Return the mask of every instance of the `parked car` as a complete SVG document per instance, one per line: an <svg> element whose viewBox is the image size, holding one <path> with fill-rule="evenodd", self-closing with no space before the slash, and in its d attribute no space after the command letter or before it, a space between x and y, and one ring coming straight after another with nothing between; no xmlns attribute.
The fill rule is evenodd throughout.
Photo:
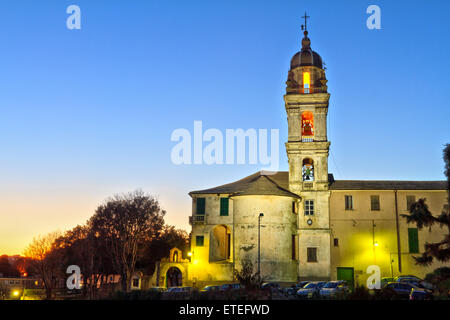
<svg viewBox="0 0 450 320"><path fill-rule="evenodd" d="M186 293L191 292L195 289L192 287L169 287L166 292L169 293Z"/></svg>
<svg viewBox="0 0 450 320"><path fill-rule="evenodd" d="M295 286L297 289L297 290L302 288L307 285L307 284L311 282L312 281L300 281L302 282L298 282Z"/></svg>
<svg viewBox="0 0 450 320"><path fill-rule="evenodd" d="M380 287L382 288L386 287L389 282L394 282L394 278L390 277L384 277L380 279Z"/></svg>
<svg viewBox="0 0 450 320"><path fill-rule="evenodd" d="M416 289L417 288L412 288L411 291L409 298L411 300L432 300L433 298L433 296L431 292L425 289L420 289L422 288Z"/></svg>
<svg viewBox="0 0 450 320"><path fill-rule="evenodd" d="M415 276L411 275L402 275L394 278L394 282L413 282L418 283L422 281L423 280Z"/></svg>
<svg viewBox="0 0 450 320"><path fill-rule="evenodd" d="M269 289L273 292L281 292L283 291L279 284L275 282L266 282L268 283L263 283L261 286L262 289Z"/></svg>
<svg viewBox="0 0 450 320"><path fill-rule="evenodd" d="M153 287L149 288L149 290L157 292L166 292L167 290L167 288L163 287Z"/></svg>
<svg viewBox="0 0 450 320"><path fill-rule="evenodd" d="M201 291L202 292L206 292L217 291L221 289L221 286L217 285L207 285L209 286L205 286Z"/></svg>
<svg viewBox="0 0 450 320"><path fill-rule="evenodd" d="M232 283L230 284L224 284L220 286L220 289L221 291L236 290L243 288L244 286L239 283Z"/></svg>
<svg viewBox="0 0 450 320"><path fill-rule="evenodd" d="M311 282L307 283L304 287L299 289L296 293L299 298L304 299L308 299L312 298L317 295L319 295L322 288L326 283L326 282L321 281L323 282Z"/></svg>
<svg viewBox="0 0 450 320"><path fill-rule="evenodd" d="M339 280L337 281L331 281L325 284L320 290L320 296L323 298L327 299L334 298L340 294L346 293L349 291L347 283L345 280Z"/></svg>
<svg viewBox="0 0 450 320"><path fill-rule="evenodd" d="M385 287L391 288L395 291L399 298L404 299L409 299L412 289L419 290L424 290L410 283L406 282L391 282Z"/></svg>

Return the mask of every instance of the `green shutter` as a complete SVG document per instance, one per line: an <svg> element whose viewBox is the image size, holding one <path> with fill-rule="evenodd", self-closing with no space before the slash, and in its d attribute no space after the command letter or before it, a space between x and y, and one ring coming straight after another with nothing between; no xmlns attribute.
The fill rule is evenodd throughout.
<svg viewBox="0 0 450 320"><path fill-rule="evenodd" d="M199 215L204 215L205 213L205 198L197 198L197 209L196 214Z"/></svg>
<svg viewBox="0 0 450 320"><path fill-rule="evenodd" d="M204 244L204 236L196 236L196 246L199 247L203 246Z"/></svg>
<svg viewBox="0 0 450 320"><path fill-rule="evenodd" d="M409 252L412 253L419 253L418 233L418 229L416 228L408 228L408 234L409 248Z"/></svg>
<svg viewBox="0 0 450 320"><path fill-rule="evenodd" d="M229 198L220 198L220 216L228 216L229 214Z"/></svg>

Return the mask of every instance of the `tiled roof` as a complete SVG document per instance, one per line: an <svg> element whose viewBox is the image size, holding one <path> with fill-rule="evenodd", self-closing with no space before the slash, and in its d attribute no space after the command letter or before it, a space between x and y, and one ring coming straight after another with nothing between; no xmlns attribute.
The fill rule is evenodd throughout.
<svg viewBox="0 0 450 320"><path fill-rule="evenodd" d="M195 191L189 193L190 195L197 194L223 194L246 195L275 195L299 198L299 196L289 191L289 175L287 171L269 172L265 171L261 171L255 173L240 180L231 183L208 189ZM329 190L446 190L447 186L447 181L408 181L386 180L334 180L333 175L329 173Z"/></svg>
<svg viewBox="0 0 450 320"><path fill-rule="evenodd" d="M296 198L301 198L296 194L291 192L286 188L288 184L286 183L281 183L281 180L287 180L287 172L284 172L286 177L285 179L279 177L280 172L274 173L261 171L256 173L235 182L213 188L190 192L189 195L196 194L233 194L237 196L240 195L269 195L284 196Z"/></svg>

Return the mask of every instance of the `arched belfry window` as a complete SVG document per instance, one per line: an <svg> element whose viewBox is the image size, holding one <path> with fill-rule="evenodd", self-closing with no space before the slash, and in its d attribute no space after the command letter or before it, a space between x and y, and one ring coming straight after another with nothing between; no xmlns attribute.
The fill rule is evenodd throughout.
<svg viewBox="0 0 450 320"><path fill-rule="evenodd" d="M314 165L313 160L309 158L304 158L306 159L303 159L302 169L302 173L303 181L314 181Z"/></svg>
<svg viewBox="0 0 450 320"><path fill-rule="evenodd" d="M310 83L311 85L310 73L308 72L303 72L303 93L306 94L310 93Z"/></svg>
<svg viewBox="0 0 450 320"><path fill-rule="evenodd" d="M313 113L309 111L306 111L302 113L301 126L302 124L302 137L305 138L310 138L312 139L314 135L314 118Z"/></svg>

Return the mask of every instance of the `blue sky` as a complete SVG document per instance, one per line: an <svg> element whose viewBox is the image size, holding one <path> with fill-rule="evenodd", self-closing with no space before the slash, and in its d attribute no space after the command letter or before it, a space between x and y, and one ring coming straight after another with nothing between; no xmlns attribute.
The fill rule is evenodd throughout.
<svg viewBox="0 0 450 320"><path fill-rule="evenodd" d="M140 188L157 196L168 212L166 221L186 229L190 209L189 191L230 182L259 170L257 165L173 165L169 155L175 143L170 141L171 132L179 127L193 130L193 120L201 120L205 128L280 129L280 170L288 170L284 142L287 136L287 125L283 97L290 59L300 48L302 15L306 10L311 17L309 27L312 48L321 55L326 64L329 89L331 95L328 122L328 137L331 142L329 170L338 179L444 180L442 154L443 145L450 142L449 40L450 26L447 21L450 3L442 1L102 1L43 1L3 0L0 4L0 89L0 204L0 218L6 223L0 230L0 246L8 253L17 252L36 235L58 229L65 230L83 222L91 216L99 203L112 194ZM366 29L366 7L376 3L381 9L381 30ZM66 7L75 3L81 8L82 30L68 30Z"/></svg>

